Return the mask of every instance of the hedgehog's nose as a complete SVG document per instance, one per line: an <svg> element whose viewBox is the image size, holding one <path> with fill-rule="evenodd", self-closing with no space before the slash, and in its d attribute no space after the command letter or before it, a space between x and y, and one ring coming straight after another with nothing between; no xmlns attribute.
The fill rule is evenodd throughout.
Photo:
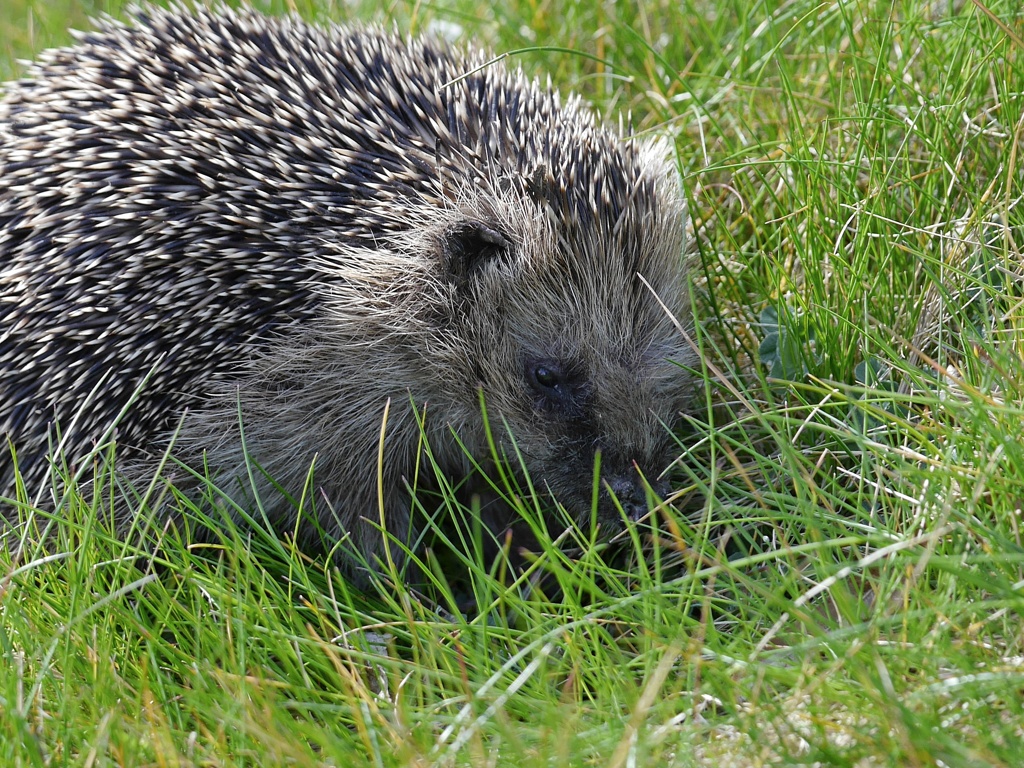
<svg viewBox="0 0 1024 768"><path fill-rule="evenodd" d="M624 475L616 475L605 478L608 490L617 498L622 507L623 511L630 520L637 521L648 513L647 493L643 482L636 472ZM651 490L660 498L664 498L669 492L669 486L667 482L661 480L650 483Z"/></svg>

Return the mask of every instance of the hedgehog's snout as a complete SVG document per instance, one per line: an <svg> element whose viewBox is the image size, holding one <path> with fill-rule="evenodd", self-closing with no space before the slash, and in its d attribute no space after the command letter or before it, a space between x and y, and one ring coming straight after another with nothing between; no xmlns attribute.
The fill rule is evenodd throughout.
<svg viewBox="0 0 1024 768"><path fill-rule="evenodd" d="M670 487L667 481L659 480L651 482L645 481L638 470L634 468L627 472L603 477L602 482L611 510L617 511L611 498L612 494L621 506L623 512L628 519L635 522L646 516L649 512L648 499L648 488L657 497L662 499L666 497L670 491Z"/></svg>

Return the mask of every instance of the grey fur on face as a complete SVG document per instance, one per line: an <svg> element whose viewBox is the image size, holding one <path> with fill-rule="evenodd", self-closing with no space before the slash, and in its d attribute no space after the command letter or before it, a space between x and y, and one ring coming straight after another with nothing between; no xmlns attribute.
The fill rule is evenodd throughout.
<svg viewBox="0 0 1024 768"><path fill-rule="evenodd" d="M382 554L379 492L389 530L412 539L408 485L417 473L423 432L443 473L456 481L491 458L487 426L506 455L520 455L535 487L550 493L581 521L590 521L594 456L601 455L600 522L619 519L609 488L633 517L647 509L639 468L653 481L672 458L671 427L694 387L682 368L694 358L665 309L684 322L688 312L683 244L686 211L667 145L627 140L599 125L575 97L568 100L477 52L460 53L432 40L403 40L375 29L313 26L245 11L144 9L128 27L108 20L69 49L49 51L0 100L0 434L11 440L30 491L48 485L48 449L57 423L65 458L80 461L117 422L118 464L142 483L180 422L174 457L194 466L209 465L225 490L244 505L252 500L238 414L250 458L297 499L315 459L313 488L319 525L329 536L346 536L370 560ZM288 532L296 520L295 506L257 471L257 491L272 522ZM0 493L11 494L14 465L6 449L0 452ZM383 428L383 464L376 461Z"/></svg>

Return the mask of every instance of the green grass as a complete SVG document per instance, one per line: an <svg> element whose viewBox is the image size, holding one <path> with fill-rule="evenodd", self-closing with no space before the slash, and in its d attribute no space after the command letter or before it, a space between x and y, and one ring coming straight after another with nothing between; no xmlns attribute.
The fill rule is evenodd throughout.
<svg viewBox="0 0 1024 768"><path fill-rule="evenodd" d="M694 284L708 387L682 438L677 503L639 559L606 561L594 547L576 559L546 548L536 568L550 572L547 595L506 586L483 565L471 565L469 582L485 612L469 617L436 609L396 582L371 595L352 594L328 563L306 559L270 537L224 528L224 540L196 549L179 532L140 525L123 537L111 536L102 494L95 508L73 497L55 525L55 536L16 562L0 553L0 765L601 765L1011 766L1024 764L1024 549L1022 545L1024 385L1024 162L1024 17L1017 2L669 2L628 4L514 0L502 4L394 3L387 5L300 2L260 4L318 19L371 18L418 32L444 21L556 82L584 94L608 120L630 115L636 130L674 133L700 257ZM0 8L0 74L14 76L15 59L70 40L63 31L116 4L7 0Z"/></svg>

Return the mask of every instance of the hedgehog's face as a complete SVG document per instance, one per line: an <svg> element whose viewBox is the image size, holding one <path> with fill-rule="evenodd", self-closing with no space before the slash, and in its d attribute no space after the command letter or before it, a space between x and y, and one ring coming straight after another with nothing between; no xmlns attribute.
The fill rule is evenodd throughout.
<svg viewBox="0 0 1024 768"><path fill-rule="evenodd" d="M686 325L682 235L684 213L681 204L667 210L635 212L613 237L582 230L557 234L538 217L516 216L499 221L465 220L450 229L446 247L449 273L461 298L459 327L472 387L465 388L466 408L475 408L476 387L482 388L491 429L514 466L520 458L535 488L546 489L583 524L591 520L596 459L600 461L599 523L614 529L622 518L619 508L633 519L647 513L647 487L663 495L667 488L659 479L679 450L670 430L692 392L692 383L679 363L690 364L693 356L672 314ZM629 230L632 221L643 222L643 233ZM469 442L481 445L483 434Z"/></svg>
<svg viewBox="0 0 1024 768"><path fill-rule="evenodd" d="M648 512L647 487L664 497L669 489L661 477L679 450L671 431L684 407L689 387L681 369L665 355L668 349L660 345L643 352L633 349L565 344L564 340L550 339L520 345L521 379L517 402L500 413L536 487L546 487L581 523L588 521L592 511L595 473L599 468L598 522L615 530L623 512L634 520ZM575 334L563 326L567 338Z"/></svg>

